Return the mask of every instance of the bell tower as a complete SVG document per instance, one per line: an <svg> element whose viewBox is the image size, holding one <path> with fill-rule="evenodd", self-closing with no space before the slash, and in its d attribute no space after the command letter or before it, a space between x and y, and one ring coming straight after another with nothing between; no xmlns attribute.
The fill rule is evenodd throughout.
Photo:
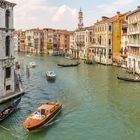
<svg viewBox="0 0 140 140"><path fill-rule="evenodd" d="M80 10L78 14L78 21L79 21L78 25L78 29L82 29L83 27L83 13L81 7Z"/></svg>

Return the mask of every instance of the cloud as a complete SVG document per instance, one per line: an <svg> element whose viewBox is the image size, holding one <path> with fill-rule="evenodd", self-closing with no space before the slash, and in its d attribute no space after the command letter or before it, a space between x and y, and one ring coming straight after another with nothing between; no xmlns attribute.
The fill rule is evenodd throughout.
<svg viewBox="0 0 140 140"><path fill-rule="evenodd" d="M73 9L66 5L56 6L51 6L47 4L46 0L8 0L15 3L17 3L17 4L14 9L15 28L22 29L36 28L37 27L43 28L47 27L58 28L65 28L72 29L76 28L76 23L75 21L77 17L77 10L75 9Z"/></svg>
<svg viewBox="0 0 140 140"><path fill-rule="evenodd" d="M124 9L126 8L124 7L130 6L133 2L133 0L116 0L116 1L109 4L105 4L99 5L96 7L103 13L105 13L110 15L115 14L113 13L123 8Z"/></svg>

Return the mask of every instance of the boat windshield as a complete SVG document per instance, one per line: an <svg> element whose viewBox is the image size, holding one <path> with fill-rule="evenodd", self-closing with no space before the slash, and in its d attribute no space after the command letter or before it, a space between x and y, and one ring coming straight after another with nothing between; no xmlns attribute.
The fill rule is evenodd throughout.
<svg viewBox="0 0 140 140"><path fill-rule="evenodd" d="M41 111L36 111L34 114L34 118L42 118L42 116L40 112Z"/></svg>

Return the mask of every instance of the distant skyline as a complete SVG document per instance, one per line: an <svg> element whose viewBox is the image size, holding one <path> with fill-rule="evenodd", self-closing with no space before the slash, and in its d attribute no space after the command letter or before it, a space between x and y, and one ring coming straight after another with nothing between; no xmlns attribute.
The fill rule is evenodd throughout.
<svg viewBox="0 0 140 140"><path fill-rule="evenodd" d="M122 13L126 12L131 10L131 11L135 10L138 5L140 5L140 4L139 0L87 0L89 1L81 0L27 0L6 0L12 2L13 2L17 4L14 9L14 25L15 29L21 29L40 28L44 28L48 27L53 28L61 28L71 30L73 30L77 28L78 20L78 13L80 8L82 8L84 15L84 26L88 26L92 25L103 16L107 16L109 17L114 15L118 10Z"/></svg>

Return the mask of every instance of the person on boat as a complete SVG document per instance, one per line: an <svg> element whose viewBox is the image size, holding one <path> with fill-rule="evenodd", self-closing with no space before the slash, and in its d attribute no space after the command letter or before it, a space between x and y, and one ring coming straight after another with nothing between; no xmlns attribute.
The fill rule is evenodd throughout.
<svg viewBox="0 0 140 140"><path fill-rule="evenodd" d="M41 111L37 111L35 114L36 119L37 118L41 118L42 116L40 112Z"/></svg>
<svg viewBox="0 0 140 140"><path fill-rule="evenodd" d="M0 118L4 117L3 116L3 113L1 111L0 113Z"/></svg>

